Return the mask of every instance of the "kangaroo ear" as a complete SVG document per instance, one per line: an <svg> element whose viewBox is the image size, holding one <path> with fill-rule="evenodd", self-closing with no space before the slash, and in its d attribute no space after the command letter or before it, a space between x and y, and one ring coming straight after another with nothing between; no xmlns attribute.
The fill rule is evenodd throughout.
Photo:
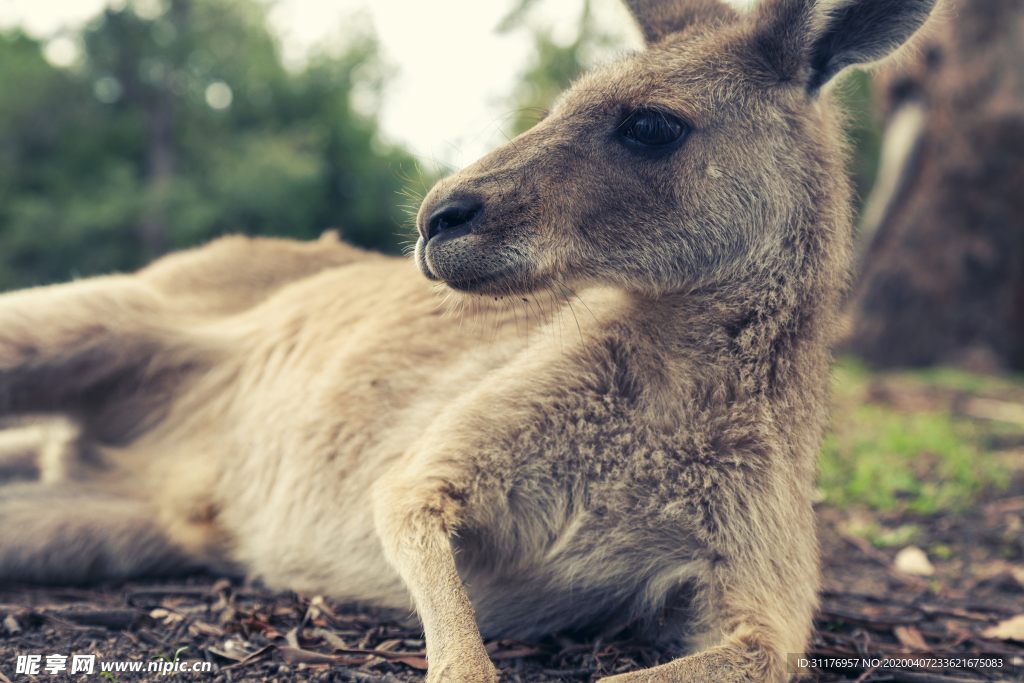
<svg viewBox="0 0 1024 683"><path fill-rule="evenodd" d="M802 83L810 96L816 96L823 87L849 66L875 63L892 55L922 26L937 4L938 0L793 0L765 0L757 9L755 21L755 45L763 59L779 77L780 81Z"/></svg>
<svg viewBox="0 0 1024 683"><path fill-rule="evenodd" d="M737 19L737 14L732 8L718 0L623 0L625 4L642 32L646 45L653 45L671 34L679 32L694 24L714 21L729 22Z"/></svg>

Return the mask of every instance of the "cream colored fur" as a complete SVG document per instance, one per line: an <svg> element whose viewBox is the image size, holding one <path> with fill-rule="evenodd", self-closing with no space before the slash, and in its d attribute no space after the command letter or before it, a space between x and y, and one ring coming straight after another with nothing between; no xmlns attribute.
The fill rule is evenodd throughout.
<svg viewBox="0 0 1024 683"><path fill-rule="evenodd" d="M0 579L77 582L204 566L246 574L271 586L402 608L414 606L426 633L430 682L482 683L497 678L480 637L536 637L563 629L615 632L626 626L691 653L656 669L616 677L616 681L783 681L787 655L804 649L816 603L818 564L812 504L816 453L826 415L829 344L849 261L850 196L835 115L821 86L854 60L880 60L910 36L929 13L931 2L766 0L746 17L712 0L629 0L650 46L581 78L534 129L434 187L420 210L415 264L350 248L329 234L315 244L235 237L158 261L141 271L0 296L0 414L55 413L72 417L82 431L36 482L0 488Z"/></svg>

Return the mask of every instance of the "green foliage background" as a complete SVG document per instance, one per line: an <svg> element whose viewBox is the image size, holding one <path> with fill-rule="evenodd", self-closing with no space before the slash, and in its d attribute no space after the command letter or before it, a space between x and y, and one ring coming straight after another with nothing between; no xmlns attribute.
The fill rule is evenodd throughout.
<svg viewBox="0 0 1024 683"><path fill-rule="evenodd" d="M265 7L250 0L171 0L161 17L145 20L130 7L105 11L80 35L85 54L80 65L59 69L44 60L41 43L16 30L0 35L0 290L119 270L131 270L166 251L193 246L225 233L270 234L309 239L334 226L352 243L393 252L400 248L407 220L396 207L405 174L416 172L411 156L380 143L376 121L355 111L351 99L358 88L379 93L385 73L373 38L354 34L342 55L315 54L300 73L285 70L275 41L267 29ZM207 103L206 90L215 82L230 87L231 106L217 110Z"/></svg>

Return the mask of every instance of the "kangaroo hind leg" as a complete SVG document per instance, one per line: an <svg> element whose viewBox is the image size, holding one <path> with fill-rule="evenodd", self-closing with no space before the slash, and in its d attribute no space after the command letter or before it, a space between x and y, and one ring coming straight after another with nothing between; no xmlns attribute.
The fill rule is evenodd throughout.
<svg viewBox="0 0 1024 683"><path fill-rule="evenodd" d="M0 415L68 409L74 401L92 388L144 370L173 345L176 336L161 317L165 307L160 294L129 276L111 276L0 295Z"/></svg>

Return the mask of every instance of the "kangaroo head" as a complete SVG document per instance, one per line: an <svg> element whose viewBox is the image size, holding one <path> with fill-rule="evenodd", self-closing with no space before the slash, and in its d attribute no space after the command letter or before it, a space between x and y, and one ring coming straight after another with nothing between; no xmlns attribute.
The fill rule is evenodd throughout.
<svg viewBox="0 0 1024 683"><path fill-rule="evenodd" d="M491 295L522 294L547 286L607 284L650 297L727 284L775 260L801 261L792 254L802 244L823 241L812 232L845 236L849 229L849 191L834 115L826 104L828 87L847 66L883 60L903 44L924 22L937 0L764 0L752 13L741 15L717 0L625 0L645 38L646 50L583 75L558 101L547 116L531 130L435 186L419 209L416 263L424 275L457 290Z"/></svg>

